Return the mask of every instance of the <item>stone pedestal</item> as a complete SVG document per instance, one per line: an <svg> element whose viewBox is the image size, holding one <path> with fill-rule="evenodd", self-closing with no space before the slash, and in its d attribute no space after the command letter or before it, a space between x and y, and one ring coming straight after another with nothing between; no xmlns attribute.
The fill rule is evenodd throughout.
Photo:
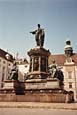
<svg viewBox="0 0 77 115"><path fill-rule="evenodd" d="M14 80L5 80L4 83L4 85L2 89L3 93L14 93Z"/></svg>
<svg viewBox="0 0 77 115"><path fill-rule="evenodd" d="M16 80L6 80L4 83L4 85L2 89L3 92L6 93L11 93L20 94L18 95L24 94L25 90L25 83L24 82L20 82Z"/></svg>
<svg viewBox="0 0 77 115"><path fill-rule="evenodd" d="M4 80L4 85L2 89L6 90L6 89L10 90L14 89L14 80L6 80L5 82Z"/></svg>
<svg viewBox="0 0 77 115"><path fill-rule="evenodd" d="M42 90L46 91L44 90L49 90L49 91L53 89L55 90L56 89L60 89L59 85L59 81L56 79L29 79L31 80L26 80L25 85L25 89L28 90L39 90L37 91L41 90L44 91Z"/></svg>
<svg viewBox="0 0 77 115"><path fill-rule="evenodd" d="M28 75L30 79L38 79L38 78L42 79L46 79L48 75L48 57L50 53L49 54L49 50L47 50L42 47L38 46L39 47L36 47L32 49L28 52L28 54L30 58L30 63L29 74Z"/></svg>

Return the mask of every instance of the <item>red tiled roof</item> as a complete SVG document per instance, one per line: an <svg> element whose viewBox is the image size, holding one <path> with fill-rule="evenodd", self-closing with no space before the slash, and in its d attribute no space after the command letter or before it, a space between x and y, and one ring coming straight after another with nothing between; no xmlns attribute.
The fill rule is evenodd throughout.
<svg viewBox="0 0 77 115"><path fill-rule="evenodd" d="M1 57L7 60L6 55L7 54L9 54L9 57L10 55L9 61L13 62L13 56L12 55L5 51L0 48L0 57Z"/></svg>
<svg viewBox="0 0 77 115"><path fill-rule="evenodd" d="M72 58L72 59L75 63L76 65L77 63L77 53L76 53L70 57Z"/></svg>
<svg viewBox="0 0 77 115"><path fill-rule="evenodd" d="M66 58L65 54L52 55L52 53L49 57L48 62L50 64L52 64L52 60L54 59L56 64L58 64L60 67L60 65L64 65ZM72 59L75 63L76 65L77 63L77 53L73 54L71 57Z"/></svg>
<svg viewBox="0 0 77 115"><path fill-rule="evenodd" d="M65 60L66 58L64 54L59 54L57 55L50 55L48 62L50 64L51 64L53 59L54 59L56 64L60 65L64 65Z"/></svg>

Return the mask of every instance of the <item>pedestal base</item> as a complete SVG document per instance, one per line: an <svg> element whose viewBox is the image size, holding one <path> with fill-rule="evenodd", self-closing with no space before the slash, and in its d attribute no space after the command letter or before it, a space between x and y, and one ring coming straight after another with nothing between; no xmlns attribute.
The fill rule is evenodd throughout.
<svg viewBox="0 0 77 115"><path fill-rule="evenodd" d="M72 99L73 98L71 98L65 93L64 92L59 86L59 81L56 79L33 79L31 80L27 80L24 82L13 81L9 80L5 81L5 83L1 93L0 94L0 101L5 102L5 101L14 102L49 102L60 103L69 102L67 101L72 102L73 102ZM73 96L70 95L71 97Z"/></svg>
<svg viewBox="0 0 77 115"><path fill-rule="evenodd" d="M15 93L17 96L17 94L21 95L24 94L25 90L25 83L24 82L20 82L15 80L6 80L4 83L4 85L2 89L3 93Z"/></svg>
<svg viewBox="0 0 77 115"><path fill-rule="evenodd" d="M6 80L5 82L4 80L4 85L2 89L5 91L8 91L6 90L10 91L14 90L14 80Z"/></svg>
<svg viewBox="0 0 77 115"><path fill-rule="evenodd" d="M30 80L26 80L25 85L25 89L28 90L35 90L42 89L40 90L47 89L60 89L59 85L59 81L56 79L32 79Z"/></svg>

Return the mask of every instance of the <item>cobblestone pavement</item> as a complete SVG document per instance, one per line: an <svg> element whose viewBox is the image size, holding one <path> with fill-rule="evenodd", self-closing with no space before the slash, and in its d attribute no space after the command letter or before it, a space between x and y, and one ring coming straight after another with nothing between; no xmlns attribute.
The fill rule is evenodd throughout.
<svg viewBox="0 0 77 115"><path fill-rule="evenodd" d="M43 115L41 114L46 115L77 115L77 110L63 110L49 109L35 108L30 109L32 108L0 108L0 115Z"/></svg>
<svg viewBox="0 0 77 115"><path fill-rule="evenodd" d="M73 110L77 110L77 103L47 103L33 102L0 102L0 108L41 108L54 109L64 109Z"/></svg>

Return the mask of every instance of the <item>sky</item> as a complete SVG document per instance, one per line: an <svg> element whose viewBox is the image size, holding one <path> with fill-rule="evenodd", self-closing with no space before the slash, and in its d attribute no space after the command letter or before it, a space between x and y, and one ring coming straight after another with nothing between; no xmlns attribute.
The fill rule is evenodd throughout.
<svg viewBox="0 0 77 115"><path fill-rule="evenodd" d="M1 48L8 51L9 52L14 55L17 51L19 53L19 57L24 57L28 58L27 52L32 48L34 48L36 45L35 38L36 37L29 33L37 28L37 24L41 24L41 28L44 28L45 32L45 36L44 47L45 48L50 50L51 54L64 54L64 49L66 40L68 39L67 37L69 36L70 41L71 39L71 44L75 53L77 53L77 0L0 0L0 48Z"/></svg>

